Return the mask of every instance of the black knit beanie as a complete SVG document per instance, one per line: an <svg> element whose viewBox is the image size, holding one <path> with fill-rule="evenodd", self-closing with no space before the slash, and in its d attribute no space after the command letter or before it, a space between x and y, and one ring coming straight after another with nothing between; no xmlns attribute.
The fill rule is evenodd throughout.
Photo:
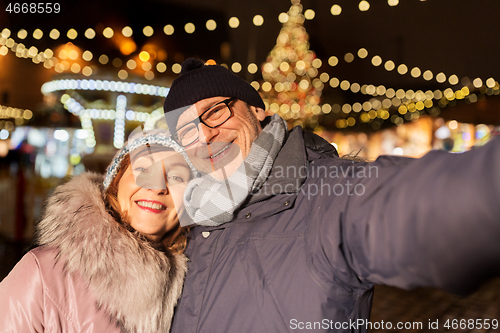
<svg viewBox="0 0 500 333"><path fill-rule="evenodd" d="M218 65L206 65L202 60L190 58L182 62L182 69L179 77L174 80L164 103L164 112L167 113L180 108L191 105L203 99L219 96L230 97L234 97L251 105L265 110L265 106L259 94L249 83L237 76L227 69ZM170 114L166 116L169 127L175 126L178 116L180 116L179 112L174 112L178 115Z"/></svg>

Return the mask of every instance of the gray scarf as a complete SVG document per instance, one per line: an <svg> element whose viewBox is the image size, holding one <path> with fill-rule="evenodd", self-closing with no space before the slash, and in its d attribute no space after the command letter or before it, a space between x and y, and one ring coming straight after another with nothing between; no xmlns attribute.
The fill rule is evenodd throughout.
<svg viewBox="0 0 500 333"><path fill-rule="evenodd" d="M275 159L285 140L287 126L284 120L275 114L254 142L248 155L240 166L228 179L216 180L209 174L193 180L189 183L184 194L184 204L188 215L192 219L191 223L207 226L218 226L232 220L235 210L239 208L249 194L258 192L268 177Z"/></svg>

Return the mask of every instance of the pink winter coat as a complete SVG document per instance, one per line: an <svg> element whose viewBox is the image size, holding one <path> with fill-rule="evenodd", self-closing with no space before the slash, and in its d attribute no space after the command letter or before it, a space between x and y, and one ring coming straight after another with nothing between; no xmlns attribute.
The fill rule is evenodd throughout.
<svg viewBox="0 0 500 333"><path fill-rule="evenodd" d="M109 214L104 204L102 189L102 176L86 173L57 188L49 200L45 214L38 228L38 242L41 246L26 254L0 285L0 332L52 332L68 332L169 332L174 308L181 292L186 268L186 257L182 255L159 251L138 235L129 231L114 220Z"/></svg>

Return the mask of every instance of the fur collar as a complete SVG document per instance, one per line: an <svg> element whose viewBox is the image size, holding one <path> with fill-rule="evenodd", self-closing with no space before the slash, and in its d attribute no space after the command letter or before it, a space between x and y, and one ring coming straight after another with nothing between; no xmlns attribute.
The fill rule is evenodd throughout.
<svg viewBox="0 0 500 333"><path fill-rule="evenodd" d="M156 250L148 242L132 233L116 222L106 210L103 199L103 176L91 173L86 173L75 177L67 183L57 188L48 202L44 216L38 227L38 245L58 248L60 260L65 260L65 266L69 272L78 272L97 298L97 306L104 309L120 326L124 332L168 332L171 324L174 308L181 293L187 262L185 256Z"/></svg>

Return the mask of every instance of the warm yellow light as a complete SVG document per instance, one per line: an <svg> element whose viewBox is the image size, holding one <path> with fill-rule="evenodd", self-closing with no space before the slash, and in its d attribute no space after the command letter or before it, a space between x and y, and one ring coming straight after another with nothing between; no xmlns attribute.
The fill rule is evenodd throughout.
<svg viewBox="0 0 500 333"><path fill-rule="evenodd" d="M394 62L390 60L386 61L386 62L384 66L387 71L391 71L394 70L395 66Z"/></svg>
<svg viewBox="0 0 500 333"><path fill-rule="evenodd" d="M147 80L153 80L155 75L154 74L152 71L146 71L144 75Z"/></svg>
<svg viewBox="0 0 500 333"><path fill-rule="evenodd" d="M50 48L47 48L44 52L44 56L48 59L53 57L54 53L53 52Z"/></svg>
<svg viewBox="0 0 500 333"><path fill-rule="evenodd" d="M168 24L169 25L165 25L163 30L166 35L172 35L174 32L174 27L172 25Z"/></svg>
<svg viewBox="0 0 500 333"><path fill-rule="evenodd" d="M253 24L256 26L262 26L264 22L264 18L260 15L255 15L253 18Z"/></svg>
<svg viewBox="0 0 500 333"><path fill-rule="evenodd" d="M103 31L103 36L108 39L113 37L114 33L113 29L109 27L106 27Z"/></svg>
<svg viewBox="0 0 500 333"><path fill-rule="evenodd" d="M137 66L137 62L136 64L135 60L131 59L129 60L128 60L126 64L127 68L131 69L129 70L134 70Z"/></svg>
<svg viewBox="0 0 500 333"><path fill-rule="evenodd" d="M312 61L312 66L315 68L320 68L322 66L322 62L321 59L317 58Z"/></svg>
<svg viewBox="0 0 500 333"><path fill-rule="evenodd" d="M306 66L305 62L303 60L299 60L298 62L297 60L295 67L296 65L296 69L300 70L304 70Z"/></svg>
<svg viewBox="0 0 500 333"><path fill-rule="evenodd" d="M8 28L4 28L1 33L1 36L7 39L8 38L10 37L11 33L11 32Z"/></svg>
<svg viewBox="0 0 500 333"><path fill-rule="evenodd" d="M193 23L189 22L190 23L185 24L184 28L185 30L188 34L192 34L195 30L195 25Z"/></svg>
<svg viewBox="0 0 500 333"><path fill-rule="evenodd" d="M139 53L139 57L141 61L145 61L144 62L149 60L150 58L150 56L148 52L146 51L142 51Z"/></svg>
<svg viewBox="0 0 500 333"><path fill-rule="evenodd" d="M8 48L6 46L2 45L0 48L0 55L5 56L8 52Z"/></svg>
<svg viewBox="0 0 500 333"><path fill-rule="evenodd" d="M455 120L453 120L448 123L448 127L451 129L457 129L458 127L458 122Z"/></svg>
<svg viewBox="0 0 500 333"><path fill-rule="evenodd" d="M107 55L103 54L98 58L100 59L98 59L100 63L104 65L108 63L109 59L109 57Z"/></svg>
<svg viewBox="0 0 500 333"><path fill-rule="evenodd" d="M329 81L329 74L327 73L321 73L319 77L321 81L326 83L327 82Z"/></svg>
<svg viewBox="0 0 500 333"><path fill-rule="evenodd" d="M258 69L258 66L254 63L250 63L247 68L248 72L252 74L256 73Z"/></svg>
<svg viewBox="0 0 500 333"><path fill-rule="evenodd" d="M128 55L132 53L136 50L137 47L135 43L131 40L126 40L119 45L120 52L125 55Z"/></svg>
<svg viewBox="0 0 500 333"><path fill-rule="evenodd" d="M78 35L77 31L74 29L72 28L68 30L67 35L68 38L74 40L72 39L76 39Z"/></svg>
<svg viewBox="0 0 500 333"><path fill-rule="evenodd" d="M93 71L92 72L92 68L88 66L85 66L82 70L82 74L88 77L89 76L91 76Z"/></svg>
<svg viewBox="0 0 500 333"><path fill-rule="evenodd" d="M333 78L331 79L330 79L329 83L331 87L335 88L339 86L340 82L339 82L338 78Z"/></svg>
<svg viewBox="0 0 500 333"><path fill-rule="evenodd" d="M360 1L359 6L358 6L360 11L367 11L370 7L370 3L369 5L368 1L362 0L364 1Z"/></svg>
<svg viewBox="0 0 500 333"><path fill-rule="evenodd" d="M180 64L176 63L172 65L172 70L175 74L179 74L182 68Z"/></svg>
<svg viewBox="0 0 500 333"><path fill-rule="evenodd" d="M152 67L151 63L147 62L143 62L141 66L144 71L150 71Z"/></svg>
<svg viewBox="0 0 500 333"><path fill-rule="evenodd" d="M77 73L80 72L81 67L80 66L78 63L73 63L71 66L71 70L73 73Z"/></svg>
<svg viewBox="0 0 500 333"><path fill-rule="evenodd" d="M309 88L310 84L308 80L304 79L299 82L299 88L303 90L305 90Z"/></svg>
<svg viewBox="0 0 500 333"><path fill-rule="evenodd" d="M152 27L151 26L147 26L143 28L143 34L147 37L151 37L153 35L154 31Z"/></svg>
<svg viewBox="0 0 500 333"><path fill-rule="evenodd" d="M96 35L95 31L91 28L88 28L85 32L84 34L87 39L93 39Z"/></svg>
<svg viewBox="0 0 500 333"><path fill-rule="evenodd" d="M402 75L406 74L408 72L408 68L407 67L405 64L400 64L397 69L398 73Z"/></svg>
<svg viewBox="0 0 500 333"><path fill-rule="evenodd" d="M64 49L62 49L59 53L59 58L62 59L67 59L68 57L68 52Z"/></svg>
<svg viewBox="0 0 500 333"><path fill-rule="evenodd" d="M399 4L399 0L388 0L389 7L390 6L397 6Z"/></svg>
<svg viewBox="0 0 500 333"><path fill-rule="evenodd" d="M156 70L161 73L164 73L167 69L167 68L166 64L162 62L158 62L156 66Z"/></svg>
<svg viewBox="0 0 500 333"><path fill-rule="evenodd" d="M208 59L205 63L205 65L215 65L217 64L215 60L213 59Z"/></svg>
<svg viewBox="0 0 500 333"><path fill-rule="evenodd" d="M125 26L122 30L122 35L126 37L131 37L133 33L133 31L130 26Z"/></svg>
<svg viewBox="0 0 500 333"><path fill-rule="evenodd" d="M428 70L426 70L423 74L423 78L428 81L429 81L433 78L433 74L432 71Z"/></svg>
<svg viewBox="0 0 500 333"><path fill-rule="evenodd" d="M348 90L350 86L350 82L346 80L343 80L340 84L340 88L343 90Z"/></svg>
<svg viewBox="0 0 500 333"><path fill-rule="evenodd" d="M270 82L264 82L262 85L262 90L266 92L270 91L272 88L272 86Z"/></svg>
<svg viewBox="0 0 500 333"><path fill-rule="evenodd" d="M127 71L122 69L122 71L121 69L118 73L118 77L123 80L124 80L128 77L128 73Z"/></svg>
<svg viewBox="0 0 500 333"><path fill-rule="evenodd" d="M76 60L78 57L78 52L76 50L72 50L68 53L68 57L72 60Z"/></svg>
<svg viewBox="0 0 500 333"><path fill-rule="evenodd" d="M381 85L379 85L376 89L377 94L382 96L383 95L386 93L386 89L385 86Z"/></svg>
<svg viewBox="0 0 500 333"><path fill-rule="evenodd" d="M454 85L458 84L459 80L457 75L454 74L452 75L448 78L448 82L452 85Z"/></svg>
<svg viewBox="0 0 500 333"><path fill-rule="evenodd" d="M251 85L254 89L258 91L260 87L260 85L257 81L253 81L252 80Z"/></svg>
<svg viewBox="0 0 500 333"><path fill-rule="evenodd" d="M278 19L280 23L284 23L288 22L289 17L287 13L282 12L282 13L279 14Z"/></svg>
<svg viewBox="0 0 500 333"><path fill-rule="evenodd" d="M24 29L20 29L18 32L17 37L20 39L25 39L27 36L27 31Z"/></svg>
<svg viewBox="0 0 500 333"><path fill-rule="evenodd" d="M239 73L241 71L242 67L240 63L238 62L234 62L231 67L231 70L236 73Z"/></svg>
<svg viewBox="0 0 500 333"><path fill-rule="evenodd" d="M230 27L232 28L236 28L238 27L240 23L238 18L236 17L231 17L228 22Z"/></svg>
<svg viewBox="0 0 500 333"><path fill-rule="evenodd" d="M351 53L346 53L344 57L344 59L347 63L351 63L354 59L354 55Z"/></svg>
<svg viewBox="0 0 500 333"><path fill-rule="evenodd" d="M346 103L346 105L345 103L342 107L342 111L347 114L351 112L352 111L352 107L351 105Z"/></svg>
<svg viewBox="0 0 500 333"><path fill-rule="evenodd" d="M340 6L337 4L336 4L331 7L331 14L335 16L341 14L342 10L341 6Z"/></svg>
<svg viewBox="0 0 500 333"><path fill-rule="evenodd" d="M486 81L486 86L489 88L494 88L495 86L495 80L492 78L488 78Z"/></svg>
<svg viewBox="0 0 500 333"><path fill-rule="evenodd" d="M314 10L310 9L308 9L304 12L304 16L307 20L311 20L314 19L315 15L315 14Z"/></svg>
<svg viewBox="0 0 500 333"><path fill-rule="evenodd" d="M379 56L377 55L372 58L372 63L374 66L378 66L381 65L382 61L382 58Z"/></svg>
<svg viewBox="0 0 500 333"><path fill-rule="evenodd" d="M273 70L274 69L272 63L266 63L263 68L264 72L269 73L271 73Z"/></svg>
<svg viewBox="0 0 500 333"><path fill-rule="evenodd" d="M28 55L31 57L35 57L38 53L38 49L34 46L32 46L28 51Z"/></svg>
<svg viewBox="0 0 500 333"><path fill-rule="evenodd" d="M331 56L328 61L328 64L333 67L337 65L338 63L338 58L334 56Z"/></svg>
<svg viewBox="0 0 500 333"><path fill-rule="evenodd" d="M417 78L421 75L421 71L418 67L414 67L411 71L410 73L412 77Z"/></svg>
<svg viewBox="0 0 500 333"><path fill-rule="evenodd" d="M25 109L22 115L23 118L27 120L31 119L33 115L33 112L30 110L26 109L26 111Z"/></svg>
<svg viewBox="0 0 500 333"><path fill-rule="evenodd" d="M33 33L33 37L38 40L42 38L43 37L43 33L42 30L38 29L36 29Z"/></svg>
<svg viewBox="0 0 500 333"><path fill-rule="evenodd" d="M212 19L211 19L206 22L206 26L207 30L211 31L215 30L217 26L216 22Z"/></svg>
<svg viewBox="0 0 500 333"><path fill-rule="evenodd" d="M62 73L64 70L64 68L62 64L60 63L58 63L55 67L55 71L59 73Z"/></svg>
<svg viewBox="0 0 500 333"><path fill-rule="evenodd" d="M93 57L93 55L90 51L86 50L87 51L84 51L82 55L82 59L84 59L86 61L91 61Z"/></svg>
<svg viewBox="0 0 500 333"><path fill-rule="evenodd" d="M483 83L481 79L480 78L476 78L475 80L474 78L473 84L475 88L479 88L483 86Z"/></svg>
<svg viewBox="0 0 500 333"><path fill-rule="evenodd" d="M358 50L358 54L357 52L359 58L363 59L367 57L368 55L368 51L364 48L362 48Z"/></svg>
<svg viewBox="0 0 500 333"><path fill-rule="evenodd" d="M436 81L440 83L444 83L446 80L446 75L444 73L440 72L440 73L436 75Z"/></svg>

